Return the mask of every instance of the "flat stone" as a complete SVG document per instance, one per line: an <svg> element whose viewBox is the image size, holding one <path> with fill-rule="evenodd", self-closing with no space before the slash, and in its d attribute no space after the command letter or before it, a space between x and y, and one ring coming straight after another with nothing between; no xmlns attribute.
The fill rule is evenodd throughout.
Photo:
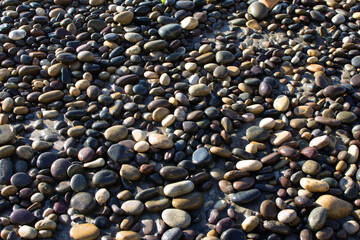
<svg viewBox="0 0 360 240"><path fill-rule="evenodd" d="M73 209L81 213L89 213L95 208L96 204L95 200L93 195L87 192L82 192L75 194L71 199L70 204Z"/></svg>
<svg viewBox="0 0 360 240"><path fill-rule="evenodd" d="M195 187L193 182L189 180L186 180L182 181L169 184L167 184L164 188L164 195L170 197L177 197L188 193L192 191L194 188Z"/></svg>
<svg viewBox="0 0 360 240"><path fill-rule="evenodd" d="M181 229L185 228L189 226L191 222L191 218L189 214L185 211L184 210L176 209L169 208L164 210L161 215L162 218L167 225L174 228L175 227L181 228Z"/></svg>
<svg viewBox="0 0 360 240"><path fill-rule="evenodd" d="M75 240L94 240L100 235L100 231L98 227L97 228L94 224L86 223L82 223L84 224L79 224L72 227L69 232L71 238L72 238Z"/></svg>
<svg viewBox="0 0 360 240"><path fill-rule="evenodd" d="M330 144L330 140L328 136L324 135L322 136L316 137L311 140L309 144L310 147L313 147L317 149L318 150L323 148L329 145Z"/></svg>
<svg viewBox="0 0 360 240"><path fill-rule="evenodd" d="M121 231L117 233L115 239L118 240L140 240L142 236L137 233L133 231Z"/></svg>
<svg viewBox="0 0 360 240"><path fill-rule="evenodd" d="M262 162L258 160L240 160L242 161L238 161L236 165L236 168L241 171L256 171L260 170L263 166Z"/></svg>
<svg viewBox="0 0 360 240"><path fill-rule="evenodd" d="M8 143L13 139L15 138L15 135L10 127L10 125L6 124L2 125L0 125L0 145L2 145Z"/></svg>
<svg viewBox="0 0 360 240"><path fill-rule="evenodd" d="M248 203L253 201L260 197L261 193L260 190L256 189L249 189L251 190L241 191L236 193L231 196L230 198L232 202L239 205Z"/></svg>
<svg viewBox="0 0 360 240"><path fill-rule="evenodd" d="M208 86L205 84L196 84L189 87L189 93L191 96L200 97L206 96L210 94L210 90Z"/></svg>
<svg viewBox="0 0 360 240"><path fill-rule="evenodd" d="M290 227L287 225L278 221L277 221L268 220L264 221L264 228L272 232L277 233L283 235L287 235L291 233L291 227Z"/></svg>
<svg viewBox="0 0 360 240"><path fill-rule="evenodd" d="M193 210L201 207L203 203L203 197L201 193L197 192L194 192L172 199L172 206L175 208L185 210Z"/></svg>
<svg viewBox="0 0 360 240"><path fill-rule="evenodd" d="M174 181L178 181L183 180L187 177L189 173L188 172L185 168L173 166L166 166L160 169L159 173L165 180Z"/></svg>
<svg viewBox="0 0 360 240"><path fill-rule="evenodd" d="M123 210L125 214L130 215L139 215L143 212L144 208L144 204L141 201L137 200L127 200L129 201L125 201L121 206L122 211Z"/></svg>
<svg viewBox="0 0 360 240"><path fill-rule="evenodd" d="M13 174L13 165L11 160L9 159L11 158L4 158L0 159L0 184L6 185L7 183L8 185Z"/></svg>
<svg viewBox="0 0 360 240"><path fill-rule="evenodd" d="M113 185L117 182L118 178L118 176L116 172L112 170L111 170L103 169L105 170L101 170L95 173L92 179L93 184L98 187L105 187Z"/></svg>

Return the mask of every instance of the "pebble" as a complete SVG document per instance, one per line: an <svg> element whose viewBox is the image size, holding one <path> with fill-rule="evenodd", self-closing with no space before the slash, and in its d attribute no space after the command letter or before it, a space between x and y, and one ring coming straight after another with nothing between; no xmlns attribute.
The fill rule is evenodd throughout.
<svg viewBox="0 0 360 240"><path fill-rule="evenodd" d="M175 228L177 227L182 229L187 227L189 226L191 222L191 218L189 214L185 211L184 210L168 208L169 209L165 209L161 214L161 216L164 222L169 226L173 228Z"/></svg>
<svg viewBox="0 0 360 240"><path fill-rule="evenodd" d="M345 217L349 215L353 209L353 205L348 202L331 195L326 194L321 196L316 200L317 204L325 208L327 212L327 217L331 219L340 219Z"/></svg>
<svg viewBox="0 0 360 240"><path fill-rule="evenodd" d="M327 218L327 212L326 208L322 207L315 207L310 213L308 217L308 221L310 229L314 231L318 231L319 230L325 225Z"/></svg>
<svg viewBox="0 0 360 240"><path fill-rule="evenodd" d="M28 239L34 239L36 238L38 234L35 228L32 228L34 227L24 225L19 228L18 233L21 238Z"/></svg>
<svg viewBox="0 0 360 240"><path fill-rule="evenodd" d="M74 226L70 229L70 237L74 239L75 240L83 240L87 239L92 240L96 239L100 234L100 230L94 224L88 223L81 223L83 224L78 224Z"/></svg>
<svg viewBox="0 0 360 240"><path fill-rule="evenodd" d="M118 240L140 240L141 238L141 236L137 233L133 231L121 231L117 233L115 239Z"/></svg>
<svg viewBox="0 0 360 240"><path fill-rule="evenodd" d="M107 128L105 132L104 131L104 136L106 140L113 142L118 142L127 138L128 134L128 131L126 127L122 125L116 125L118 126L114 126Z"/></svg>
<svg viewBox="0 0 360 240"><path fill-rule="evenodd" d="M183 181L177 182L169 184L167 184L164 188L164 192L165 196L172 197L177 197L188 193L192 191L194 188L195 187L193 182L189 180L185 180Z"/></svg>

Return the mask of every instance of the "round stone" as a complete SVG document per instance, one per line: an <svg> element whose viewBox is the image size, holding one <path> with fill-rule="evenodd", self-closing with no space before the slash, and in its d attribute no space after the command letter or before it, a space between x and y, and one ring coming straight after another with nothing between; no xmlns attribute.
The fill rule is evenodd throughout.
<svg viewBox="0 0 360 240"><path fill-rule="evenodd" d="M189 214L185 211L184 210L176 209L169 208L164 210L161 215L162 218L167 225L171 227L177 227L182 229L187 227L189 226L191 222L191 218Z"/></svg>
<svg viewBox="0 0 360 240"><path fill-rule="evenodd" d="M35 239L37 237L38 233L36 229L30 226L23 225L25 226L21 226L18 231L19 236L24 239Z"/></svg>
<svg viewBox="0 0 360 240"><path fill-rule="evenodd" d="M268 13L268 9L264 4L259 1L254 1L256 2L251 3L249 7L248 8L248 13L252 15L255 19L260 20L264 19L267 15Z"/></svg>
<svg viewBox="0 0 360 240"><path fill-rule="evenodd" d="M284 95L279 95L274 101L273 105L274 109L275 109L280 112L286 112L290 105L290 101L288 97Z"/></svg>
<svg viewBox="0 0 360 240"><path fill-rule="evenodd" d="M297 217L297 214L295 210L291 209L285 209L281 211L280 211L277 216L278 220L283 223L290 223L294 221Z"/></svg>
<svg viewBox="0 0 360 240"><path fill-rule="evenodd" d="M18 172L20 173L15 173L11 178L10 180L11 184L17 186L15 187L22 188L28 186L32 181L31 177L26 173L22 172Z"/></svg>
<svg viewBox="0 0 360 240"><path fill-rule="evenodd" d="M52 164L57 158L56 154L51 152L45 152L41 154L40 154L38 158L37 159L36 164L39 169L50 168L50 167Z"/></svg>
<svg viewBox="0 0 360 240"><path fill-rule="evenodd" d="M352 204L346 201L331 195L327 194L320 196L316 201L317 204L325 208L327 212L327 217L331 219L340 219L345 217L351 214L353 208Z"/></svg>
<svg viewBox="0 0 360 240"><path fill-rule="evenodd" d="M26 31L21 29L17 29L19 30L14 30L9 33L9 37L10 39L15 41L20 40L24 38L25 38L26 34Z"/></svg>
<svg viewBox="0 0 360 240"><path fill-rule="evenodd" d="M123 163L127 162L132 158L134 154L133 153L130 149L125 146L121 144L114 144L108 149L107 153L110 158L114 161L119 163Z"/></svg>
<svg viewBox="0 0 360 240"><path fill-rule="evenodd" d="M193 182L189 180L186 180L178 182L169 184L167 184L164 188L164 194L169 197L177 197L188 193L192 191L194 188L195 187Z"/></svg>
<svg viewBox="0 0 360 240"><path fill-rule="evenodd" d="M121 206L122 211L123 210L125 214L130 215L138 215L142 214L142 213L144 209L144 205L141 201L137 200L127 200L129 201L125 201Z"/></svg>
<svg viewBox="0 0 360 240"><path fill-rule="evenodd" d="M71 199L70 204L73 209L81 213L88 213L92 211L95 207L96 206L96 202L94 200L94 196L91 194L87 192L82 192L75 194Z"/></svg>

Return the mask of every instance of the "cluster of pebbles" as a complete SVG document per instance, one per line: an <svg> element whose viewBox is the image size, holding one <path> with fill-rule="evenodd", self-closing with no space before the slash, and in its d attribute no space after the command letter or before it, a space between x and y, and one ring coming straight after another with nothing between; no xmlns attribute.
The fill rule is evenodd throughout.
<svg viewBox="0 0 360 240"><path fill-rule="evenodd" d="M358 160L360 144L360 35L360 3L355 0L295 0L291 1L191 0L142 1L138 0L35 0L31 1L1 0L0 5L0 182L1 186L0 209L0 238L6 240L24 239L127 240L198 240L287 239L318 240L359 238L360 202L360 165Z"/></svg>

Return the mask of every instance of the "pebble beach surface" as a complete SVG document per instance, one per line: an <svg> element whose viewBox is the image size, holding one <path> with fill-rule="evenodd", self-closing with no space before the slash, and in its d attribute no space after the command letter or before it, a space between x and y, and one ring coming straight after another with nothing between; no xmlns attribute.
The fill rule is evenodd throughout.
<svg viewBox="0 0 360 240"><path fill-rule="evenodd" d="M33 239L116 240L241 240L245 239L292 240L360 239L360 166L359 159L360 137L360 2L353 0L250 1L234 0L167 0L159 1L55 0L37 1L1 0L0 8L0 238L6 240Z"/></svg>

